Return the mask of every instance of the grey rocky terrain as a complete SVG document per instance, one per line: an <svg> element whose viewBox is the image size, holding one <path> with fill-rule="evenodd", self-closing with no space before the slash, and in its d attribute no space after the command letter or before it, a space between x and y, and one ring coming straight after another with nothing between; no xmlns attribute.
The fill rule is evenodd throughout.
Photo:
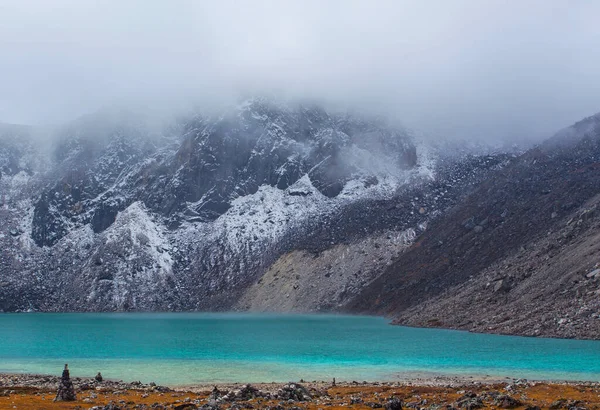
<svg viewBox="0 0 600 410"><path fill-rule="evenodd" d="M435 220L411 248L400 256L350 304L349 310L385 314L396 318L396 323L418 326L448 327L475 331L542 336L598 339L600 332L600 279L598 243L598 205L600 189L600 115L594 115L560 132L551 139L514 159L506 166L492 173L448 212Z"/></svg>
<svg viewBox="0 0 600 410"><path fill-rule="evenodd" d="M334 308L376 277L381 266L424 229L429 219L450 206L460 194L460 188L473 183L490 168L501 165L507 156L475 157L459 167L450 162L436 179L430 153L419 149L408 133L379 119L348 113L330 113L317 106L290 105L256 98L213 116L189 115L157 127L142 116L128 112L99 112L53 130L51 147L40 147L33 128L4 126L0 140L2 204L0 242L4 255L0 264L0 310L17 311L220 310L249 307L262 277L291 252L315 255L312 274L323 276L321 297L296 297L297 303L272 309L309 311ZM343 249L356 250L341 278L323 272L331 263L329 253L349 252ZM305 272L304 285L313 282Z"/></svg>

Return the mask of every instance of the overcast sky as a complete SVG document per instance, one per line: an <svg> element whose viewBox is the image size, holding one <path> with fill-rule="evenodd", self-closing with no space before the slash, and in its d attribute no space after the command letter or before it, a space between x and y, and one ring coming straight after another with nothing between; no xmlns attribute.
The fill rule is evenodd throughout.
<svg viewBox="0 0 600 410"><path fill-rule="evenodd" d="M550 133L600 109L600 1L518 0L505 1L483 0L364 0L270 0L162 0L0 0L0 121L37 124L61 122L115 103L163 101L166 106L185 98L214 102L245 92L278 92L287 96L322 99L385 113L423 132L485 138L526 138Z"/></svg>

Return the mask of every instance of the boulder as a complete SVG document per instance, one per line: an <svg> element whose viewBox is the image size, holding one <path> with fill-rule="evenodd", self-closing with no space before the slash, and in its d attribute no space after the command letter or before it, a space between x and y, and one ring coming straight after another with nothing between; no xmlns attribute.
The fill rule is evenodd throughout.
<svg viewBox="0 0 600 410"><path fill-rule="evenodd" d="M473 229L477 225L475 221L475 217L471 217L467 219L462 223L462 224L465 229L469 230Z"/></svg>
<svg viewBox="0 0 600 410"><path fill-rule="evenodd" d="M393 397L385 403L384 408L387 410L401 410L403 406L403 401L395 397Z"/></svg>
<svg viewBox="0 0 600 410"><path fill-rule="evenodd" d="M198 408L199 407L192 403L183 403L185 404L176 405L174 408L174 410L197 410Z"/></svg>
<svg viewBox="0 0 600 410"><path fill-rule="evenodd" d="M506 279L502 279L497 281L496 282L494 285L494 292L507 292L510 290L510 286L507 280Z"/></svg>
<svg viewBox="0 0 600 410"><path fill-rule="evenodd" d="M498 395L494 401L494 405L499 407L502 408L513 408L521 406L522 404L519 400L512 397L508 395Z"/></svg>
<svg viewBox="0 0 600 410"><path fill-rule="evenodd" d="M474 392L468 391L462 396L458 399L456 403L456 407L459 408L469 410L476 409L484 407L483 400L479 397Z"/></svg>
<svg viewBox="0 0 600 410"><path fill-rule="evenodd" d="M277 398L282 400L305 401L309 401L313 398L305 387L298 383L288 383L278 390L277 394Z"/></svg>
<svg viewBox="0 0 600 410"><path fill-rule="evenodd" d="M586 277L591 279L592 278L596 278L594 277L600 276L600 269L595 269L587 274Z"/></svg>

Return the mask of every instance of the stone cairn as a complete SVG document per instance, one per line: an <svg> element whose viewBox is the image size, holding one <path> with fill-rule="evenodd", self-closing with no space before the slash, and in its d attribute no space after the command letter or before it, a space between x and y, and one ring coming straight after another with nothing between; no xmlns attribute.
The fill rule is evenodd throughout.
<svg viewBox="0 0 600 410"><path fill-rule="evenodd" d="M70 377L69 369L67 364L65 364L58 390L57 394L54 401L75 401L76 397L74 387Z"/></svg>

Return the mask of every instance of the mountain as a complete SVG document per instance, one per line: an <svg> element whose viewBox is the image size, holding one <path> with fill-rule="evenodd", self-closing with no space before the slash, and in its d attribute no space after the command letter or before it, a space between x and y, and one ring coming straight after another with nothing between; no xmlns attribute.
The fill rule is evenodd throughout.
<svg viewBox="0 0 600 410"><path fill-rule="evenodd" d="M132 111L104 110L46 132L27 126L0 125L0 311L56 311L239 310L294 312L335 311L386 315L401 324L532 335L593 338L598 334L598 220L596 208L599 199L600 115L585 119L530 150L496 149L421 140L384 120L354 112L333 112L314 104L287 103L255 97L218 112L192 112L165 121Z"/></svg>
<svg viewBox="0 0 600 410"><path fill-rule="evenodd" d="M392 256L403 250L426 227L427 221L451 206L465 188L507 159L506 155L471 157L459 164L449 158L433 163L431 151L419 146L407 132L380 119L352 113L332 113L316 105L283 103L256 97L216 114L195 113L158 124L149 117L129 111L105 110L57 128L41 139L39 130L5 125L0 128L1 216L0 308L4 311L63 311L268 309L260 294L284 296L287 302L269 308L309 311L335 309L375 279ZM282 259L298 254L304 267L314 267L301 280L285 280L295 292L271 291L260 283L275 274ZM327 269L340 268L332 254L354 261L334 276ZM308 297L298 297L316 288L320 291ZM360 253L345 257L356 248Z"/></svg>
<svg viewBox="0 0 600 410"><path fill-rule="evenodd" d="M396 317L396 322L414 326L447 327L474 331L564 337L597 338L600 333L600 241L600 113L561 131L549 140L513 159L504 167L492 173L448 212L434 220L408 251L402 254L346 308L351 311L381 314Z"/></svg>

